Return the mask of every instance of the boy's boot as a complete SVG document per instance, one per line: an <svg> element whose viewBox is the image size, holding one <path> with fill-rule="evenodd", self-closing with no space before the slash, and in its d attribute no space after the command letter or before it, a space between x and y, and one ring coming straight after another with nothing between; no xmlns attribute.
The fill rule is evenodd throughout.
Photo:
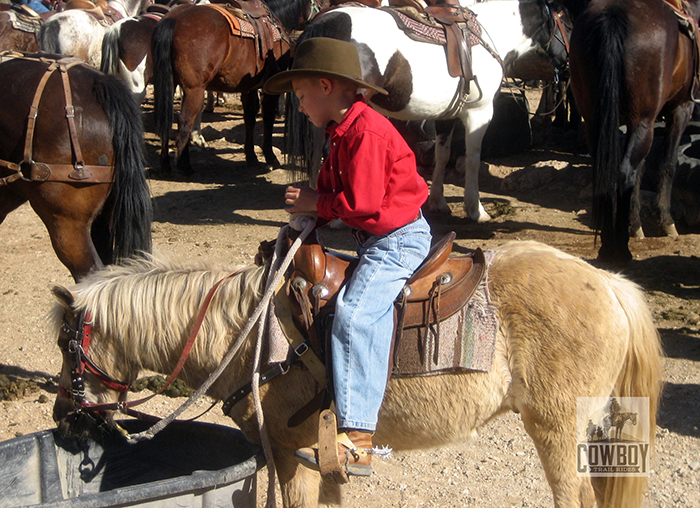
<svg viewBox="0 0 700 508"><path fill-rule="evenodd" d="M338 457L340 461L340 465L345 471L347 475L360 476L370 476L372 471L371 462L372 446L372 433L355 430L351 430L346 433L341 433L337 435ZM306 467L320 472L319 463L318 448L303 448L295 451L295 457L297 461Z"/></svg>

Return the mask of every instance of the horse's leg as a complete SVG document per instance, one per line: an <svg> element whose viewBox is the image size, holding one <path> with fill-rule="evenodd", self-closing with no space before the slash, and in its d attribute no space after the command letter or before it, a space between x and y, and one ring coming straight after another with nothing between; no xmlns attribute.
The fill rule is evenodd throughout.
<svg viewBox="0 0 700 508"><path fill-rule="evenodd" d="M632 259L629 247L631 212L634 207L639 207L638 203L633 203L634 191L639 176L640 168L651 148L654 132L653 126L655 118L646 119L635 126L628 125L628 131L625 152L621 160L617 185L617 203L614 224L603 224L601 228L601 247L599 253L599 260L618 260L623 261Z"/></svg>
<svg viewBox="0 0 700 508"><path fill-rule="evenodd" d="M81 196L73 201L70 215L65 213L45 200L32 200L31 205L48 230L54 250L58 258L68 268L76 282L92 270L102 268L103 264L92 241L91 234L92 214L102 205L86 196ZM84 188L82 192L88 192ZM56 185L67 185L60 183Z"/></svg>
<svg viewBox="0 0 700 508"><path fill-rule="evenodd" d="M465 179L464 190L464 209L469 219L481 223L491 219L481 203L479 197L479 183L478 179L481 162L481 148L484 135L493 116L493 101L487 101L482 106L468 110L467 116L462 119L465 129L465 138L466 156L463 162Z"/></svg>
<svg viewBox="0 0 700 508"><path fill-rule="evenodd" d="M0 187L0 224L2 223L8 214L27 201L27 199L19 195L9 191L7 187Z"/></svg>
<svg viewBox="0 0 700 508"><path fill-rule="evenodd" d="M262 99L263 129L263 144L262 148L266 164L270 170L281 166L273 150L273 141L274 125L278 110L279 96L275 95L263 94Z"/></svg>
<svg viewBox="0 0 700 508"><path fill-rule="evenodd" d="M256 167L260 164L255 153L254 134L256 119L260 106L260 102L258 90L248 90L250 91L241 93L241 98L244 114L245 136L244 147L244 151L248 167Z"/></svg>
<svg viewBox="0 0 700 508"><path fill-rule="evenodd" d="M190 144L203 148L207 148L207 144L201 132L202 116L203 111L206 110L206 105L205 108L200 110L195 118L192 130L190 134ZM212 92L208 92L208 97L212 97Z"/></svg>
<svg viewBox="0 0 700 508"><path fill-rule="evenodd" d="M659 182L656 203L660 216L660 223L666 235L671 236L678 236L673 217L671 215L671 193L677 164L680 139L688 124L692 115L694 103L689 101L676 108L666 119L666 134L664 158L659 171Z"/></svg>
<svg viewBox="0 0 700 508"><path fill-rule="evenodd" d="M189 156L189 145L190 135L193 129L196 118L201 110L203 105L205 86L201 86L196 88L185 88L183 85L183 97L181 105L181 109L178 118L178 133L176 143L178 160L177 164L178 170L190 176L193 172Z"/></svg>
<svg viewBox="0 0 700 508"><path fill-rule="evenodd" d="M450 156L450 150L455 120L449 120L445 121L435 121L436 132L434 164L430 188L429 201L429 211L450 214L451 212L444 196L444 177L448 160Z"/></svg>

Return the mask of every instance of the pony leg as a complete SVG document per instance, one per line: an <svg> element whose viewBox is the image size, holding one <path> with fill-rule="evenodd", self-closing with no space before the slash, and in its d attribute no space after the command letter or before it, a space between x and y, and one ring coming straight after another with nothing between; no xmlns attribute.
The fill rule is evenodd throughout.
<svg viewBox="0 0 700 508"><path fill-rule="evenodd" d="M270 170L281 166L273 150L273 141L274 125L278 110L279 96L275 95L263 94L262 99L263 127L263 152L266 164Z"/></svg>
<svg viewBox="0 0 700 508"><path fill-rule="evenodd" d="M577 443L575 431L576 427L575 408L558 411L561 416L565 414L571 416L566 421L550 422L538 417L528 409L521 411L524 427L533 440L545 473L546 478L552 490L554 498L554 507L559 508L593 508L596 502L595 493L588 477L577 477L575 460Z"/></svg>
<svg viewBox="0 0 700 508"><path fill-rule="evenodd" d="M260 108L260 102L258 90L251 90L241 94L241 100L244 112L245 137L244 146L244 151L248 167L255 167L260 164L255 153L254 146L254 132L257 114Z"/></svg>
<svg viewBox="0 0 700 508"><path fill-rule="evenodd" d="M300 465L294 458L294 450L286 448L275 448L274 459L284 508L317 508L321 491L321 478L318 473ZM337 489L335 498L339 503L339 490ZM333 503L333 496L326 493L324 497L330 497Z"/></svg>
<svg viewBox="0 0 700 508"><path fill-rule="evenodd" d="M176 142L177 152L177 166L179 170L185 174L190 175L193 173L189 156L189 139L197 116L200 112L203 106L204 96L204 87L188 89L183 87L183 96L180 113L178 117L178 133Z"/></svg>
<svg viewBox="0 0 700 508"><path fill-rule="evenodd" d="M435 121L436 132L434 164L430 188L429 201L429 211L450 214L451 211L444 196L444 177L447 163L449 159L451 142L454 130L454 121Z"/></svg>
<svg viewBox="0 0 700 508"><path fill-rule="evenodd" d="M671 215L671 199L672 187L678 159L678 150L681 137L691 118L694 106L694 102L687 102L676 109L673 113L666 118L667 128L665 155L659 171L659 182L656 203L660 216L660 223L666 236L678 236L673 217Z"/></svg>

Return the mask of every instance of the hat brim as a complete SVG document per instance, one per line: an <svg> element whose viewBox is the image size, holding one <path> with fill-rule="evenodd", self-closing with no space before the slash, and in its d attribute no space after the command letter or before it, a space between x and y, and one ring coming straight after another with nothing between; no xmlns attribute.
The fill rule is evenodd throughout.
<svg viewBox="0 0 700 508"><path fill-rule="evenodd" d="M295 79L309 77L322 77L324 76L344 79L355 84L360 88L370 89L387 96L388 92L383 88L342 74L324 71L312 71L305 69L292 69L275 74L266 81L263 87L263 91L268 94L280 94L293 91L293 87L292 80Z"/></svg>

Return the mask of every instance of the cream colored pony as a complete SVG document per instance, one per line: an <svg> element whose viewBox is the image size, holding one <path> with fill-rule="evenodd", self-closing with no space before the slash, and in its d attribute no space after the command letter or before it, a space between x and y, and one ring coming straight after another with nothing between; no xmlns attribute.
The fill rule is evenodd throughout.
<svg viewBox="0 0 700 508"><path fill-rule="evenodd" d="M506 410L518 412L538 451L557 508L599 507L639 507L646 487L644 479L619 477L603 478L577 477L576 456L577 439L576 416L577 397L637 396L650 398L652 439L661 380L660 341L642 292L632 283L548 246L532 242L516 242L497 248L489 273L489 290L500 321L495 363L491 372L464 372L439 376L391 379L381 411L375 442L399 450L442 446L468 440L472 431ZM187 267L154 259L98 271L70 290L53 289L60 302L53 313L57 333L64 320L73 324L79 312L89 309L94 317L89 356L113 378L132 382L143 368L169 374L174 368L205 294L227 271ZM296 428L287 428L288 419L315 395L315 381L306 369L295 368L262 387L264 412L285 507L315 507L319 501L340 502L339 488L320 483L318 474L296 464L292 454L297 448L314 444L317 438L317 417L312 417ZM192 386L199 386L217 366L260 299L264 281L264 269L252 266L226 280L212 303L191 354L180 377ZM208 393L218 399L225 398L251 378L254 339L249 341ZM261 442L250 395L234 407L231 416L252 442ZM85 397L92 402L114 402L120 396L90 373L85 373ZM74 401L59 394L53 415L59 423L75 409ZM70 357L65 353L60 385L70 388Z"/></svg>

